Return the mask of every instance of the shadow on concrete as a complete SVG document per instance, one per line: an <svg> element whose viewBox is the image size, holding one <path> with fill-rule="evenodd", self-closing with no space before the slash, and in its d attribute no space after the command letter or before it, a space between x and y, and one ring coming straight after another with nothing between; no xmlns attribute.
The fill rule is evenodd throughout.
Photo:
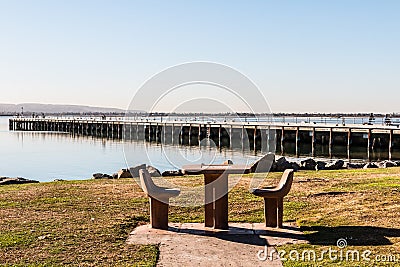
<svg viewBox="0 0 400 267"><path fill-rule="evenodd" d="M400 229L394 228L388 228L368 226L342 226L334 227L316 226L308 227L302 226L300 229L301 231L306 232L304 236L311 244L316 245L337 245L337 240L342 238L346 239L348 246L369 246L390 245L394 244L387 237L400 237Z"/></svg>
<svg viewBox="0 0 400 267"><path fill-rule="evenodd" d="M207 236L214 237L219 239L238 243L263 246L271 243L271 239L275 243L281 244L303 241L308 242L313 245L337 246L337 239L345 239L348 246L369 246L390 245L394 244L387 238L392 237L400 237L400 229L368 226L340 226L336 227L318 226L303 226L299 228L289 226L285 226L281 229L268 228L251 230L252 229L231 226L229 231L218 231L199 229L181 229L170 226L169 231L195 235Z"/></svg>
<svg viewBox="0 0 400 267"><path fill-rule="evenodd" d="M182 233L191 235L206 236L217 238L223 240L237 243L261 246L267 245L271 245L270 239L274 239L274 243L292 243L293 240L300 241L306 241L305 236L300 232L299 228L287 226L283 226L285 227L280 229L268 228L261 228L253 230L248 228L234 226L230 226L228 231L215 231L212 229L209 230L205 229L195 229L191 228L189 229L173 227L169 227L168 231Z"/></svg>

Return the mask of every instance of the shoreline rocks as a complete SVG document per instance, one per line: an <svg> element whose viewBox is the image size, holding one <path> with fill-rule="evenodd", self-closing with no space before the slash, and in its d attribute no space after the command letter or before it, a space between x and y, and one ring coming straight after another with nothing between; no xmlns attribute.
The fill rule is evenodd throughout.
<svg viewBox="0 0 400 267"><path fill-rule="evenodd" d="M336 170L343 169L343 168L345 164L346 163L342 160L335 160L335 161L331 163L327 163L325 166L325 170Z"/></svg>
<svg viewBox="0 0 400 267"><path fill-rule="evenodd" d="M376 162L358 162L354 163L339 159L333 160L318 160L311 158L302 159L301 161L289 161L286 157L282 156L275 160L272 165L270 171L273 172L282 172L288 169L294 169L295 171L302 170L317 170L315 171L324 170L331 170L354 169L362 169L379 168L383 168L400 167L400 161L391 161L387 160Z"/></svg>
<svg viewBox="0 0 400 267"><path fill-rule="evenodd" d="M0 177L0 185L5 185L20 184L35 183L39 183L39 181L32 180L20 177L13 178L7 177Z"/></svg>
<svg viewBox="0 0 400 267"><path fill-rule="evenodd" d="M300 165L296 162L290 162L284 157L282 157L277 160L276 160L272 166L270 171L275 172L282 172L286 170L287 169L293 169L296 171L298 171L300 169Z"/></svg>
<svg viewBox="0 0 400 267"><path fill-rule="evenodd" d="M92 179L111 179L130 178L135 178L139 177L139 170L141 169L145 169L149 172L152 177L158 177L162 176L160 171L156 168L152 166L144 164L139 165L128 169L122 169L118 171L118 172L111 175L100 173L95 173L92 175Z"/></svg>
<svg viewBox="0 0 400 267"><path fill-rule="evenodd" d="M92 180L93 179L112 179L114 178L110 175L101 173L97 173L93 174Z"/></svg>
<svg viewBox="0 0 400 267"><path fill-rule="evenodd" d="M172 170L168 170L170 171L164 171L162 174L163 177L178 176L183 176L183 174L181 170L176 170L178 171Z"/></svg>
<svg viewBox="0 0 400 267"><path fill-rule="evenodd" d="M386 160L378 162L358 162L354 163L339 159L331 160L318 160L313 158L299 159L296 161L289 161L285 156L274 158L271 164L269 172L282 172L288 169L294 169L295 171L302 170L313 170L317 171L322 170L331 170L354 169L386 168L396 167L400 167L400 161L392 161ZM97 173L93 174L93 179L110 179L131 178L135 178L139 177L139 169L146 169L152 177L161 177L182 176L184 175L181 170L167 170L161 173L158 169L152 166L143 164L127 169L122 169L112 175ZM253 164L250 172L254 172L254 169L260 161L260 159ZM229 165L234 163L230 160L223 163ZM2 183L0 177L0 186ZM25 181L21 181L21 183L25 183ZM266 173L269 170L265 170Z"/></svg>

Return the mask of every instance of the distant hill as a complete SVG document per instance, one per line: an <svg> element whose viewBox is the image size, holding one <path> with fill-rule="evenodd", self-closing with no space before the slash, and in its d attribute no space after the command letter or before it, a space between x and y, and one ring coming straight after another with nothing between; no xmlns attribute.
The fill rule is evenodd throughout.
<svg viewBox="0 0 400 267"><path fill-rule="evenodd" d="M123 113L126 111L122 109L112 108L97 107L77 105L67 105L41 104L33 103L11 104L0 104L0 113L20 113L23 107L24 113L44 113L48 114L55 113Z"/></svg>

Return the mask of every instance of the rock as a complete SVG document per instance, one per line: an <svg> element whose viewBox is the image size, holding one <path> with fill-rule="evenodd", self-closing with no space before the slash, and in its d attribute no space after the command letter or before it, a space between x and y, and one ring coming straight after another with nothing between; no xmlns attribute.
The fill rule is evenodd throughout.
<svg viewBox="0 0 400 267"><path fill-rule="evenodd" d="M317 163L316 162L314 159L308 158L310 159L308 159L301 161L300 168L304 170L315 170L316 168Z"/></svg>
<svg viewBox="0 0 400 267"><path fill-rule="evenodd" d="M166 177L171 176L183 176L183 174L181 170L177 170L179 171L164 171L162 174L162 176Z"/></svg>
<svg viewBox="0 0 400 267"><path fill-rule="evenodd" d="M117 172L117 177L118 179L123 178L133 178L130 171L127 169L121 169L121 170Z"/></svg>
<svg viewBox="0 0 400 267"><path fill-rule="evenodd" d="M225 165L232 165L233 163L233 161L231 160L226 160L226 161L222 163Z"/></svg>
<svg viewBox="0 0 400 267"><path fill-rule="evenodd" d="M103 175L102 173L97 173L93 174L93 179L101 179Z"/></svg>
<svg viewBox="0 0 400 267"><path fill-rule="evenodd" d="M100 173L96 173L94 174L93 175L93 179L112 179L113 177L107 174Z"/></svg>
<svg viewBox="0 0 400 267"><path fill-rule="evenodd" d="M161 177L161 174L159 170L152 166L147 166L146 169L152 177Z"/></svg>
<svg viewBox="0 0 400 267"><path fill-rule="evenodd" d="M62 179L55 179L52 181L57 182L62 182L66 180Z"/></svg>
<svg viewBox="0 0 400 267"><path fill-rule="evenodd" d="M397 167L400 167L400 161L395 161Z"/></svg>
<svg viewBox="0 0 400 267"><path fill-rule="evenodd" d="M275 161L275 162L272 167L272 171L282 172L286 170L287 169L291 169L297 166L295 164L288 161L287 161L285 157L282 157Z"/></svg>
<svg viewBox="0 0 400 267"><path fill-rule="evenodd" d="M20 184L35 183L39 183L38 181L26 179L27 178L18 177L14 178L4 177L0 177L0 185L5 185Z"/></svg>
<svg viewBox="0 0 400 267"><path fill-rule="evenodd" d="M325 167L326 170L337 170L342 169L345 163L343 160L337 160L331 163L328 163Z"/></svg>
<svg viewBox="0 0 400 267"><path fill-rule="evenodd" d="M268 172L272 169L275 162L275 155L271 153L268 153L260 159L255 162L250 168L250 172L254 173L255 172L260 173L264 173Z"/></svg>
<svg viewBox="0 0 400 267"><path fill-rule="evenodd" d="M387 160L383 161L378 163L379 168L386 168L395 167L398 165L395 162Z"/></svg>
<svg viewBox="0 0 400 267"><path fill-rule="evenodd" d="M146 164L142 164L134 167L129 168L129 170L131 174L132 177L139 177L139 170L142 169L146 169Z"/></svg>
<svg viewBox="0 0 400 267"><path fill-rule="evenodd" d="M297 171L300 169L300 165L298 163L294 162L289 162L291 166L290 169L294 169L292 170Z"/></svg>
<svg viewBox="0 0 400 267"><path fill-rule="evenodd" d="M327 163L322 161L318 161L317 160L316 165L315 169L318 171L319 170L324 170L326 165L327 165Z"/></svg>
<svg viewBox="0 0 400 267"><path fill-rule="evenodd" d="M112 178L115 179L119 178L118 177L118 173L114 173L113 175L112 173Z"/></svg>
<svg viewBox="0 0 400 267"><path fill-rule="evenodd" d="M352 169L362 169L365 165L366 164L360 163L348 163L347 166L347 168Z"/></svg>
<svg viewBox="0 0 400 267"><path fill-rule="evenodd" d="M379 168L379 167L376 163L370 162L372 163L368 163L364 165L363 169L375 168Z"/></svg>

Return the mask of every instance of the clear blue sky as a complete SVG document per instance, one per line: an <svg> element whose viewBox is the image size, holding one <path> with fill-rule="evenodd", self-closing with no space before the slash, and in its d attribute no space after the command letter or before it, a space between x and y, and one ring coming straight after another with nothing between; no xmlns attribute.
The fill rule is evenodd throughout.
<svg viewBox="0 0 400 267"><path fill-rule="evenodd" d="M167 67L189 61L211 61L226 64L243 72L259 86L267 98L274 112L400 112L400 1L173 1L20 1L0 0L0 103L19 103L28 102L78 104L126 108L135 92L147 78Z"/></svg>

